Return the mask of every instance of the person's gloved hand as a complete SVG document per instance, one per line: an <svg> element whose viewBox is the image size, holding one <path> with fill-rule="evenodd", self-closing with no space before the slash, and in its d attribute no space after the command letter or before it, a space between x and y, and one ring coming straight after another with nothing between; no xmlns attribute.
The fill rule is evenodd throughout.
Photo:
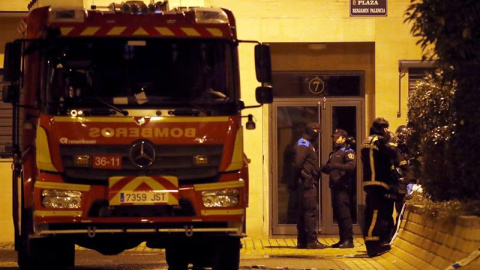
<svg viewBox="0 0 480 270"><path fill-rule="evenodd" d="M326 173L330 173L332 170L333 169L331 164L327 164L323 166L322 171L322 172Z"/></svg>

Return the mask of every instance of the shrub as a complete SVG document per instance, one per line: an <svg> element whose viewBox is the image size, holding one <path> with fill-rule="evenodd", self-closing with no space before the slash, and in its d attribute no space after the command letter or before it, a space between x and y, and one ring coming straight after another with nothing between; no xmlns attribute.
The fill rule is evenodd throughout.
<svg viewBox="0 0 480 270"><path fill-rule="evenodd" d="M443 72L439 70L435 74L426 76L423 80L418 81L414 93L409 97L408 125L413 131L407 142L411 151L412 157L416 162L412 163L419 182L424 188L424 191L435 201L458 198L461 192L461 188L456 177L456 170L454 154L454 148L452 144L452 137L454 133L455 124L455 110L453 104L456 84L443 81Z"/></svg>
<svg viewBox="0 0 480 270"><path fill-rule="evenodd" d="M454 156L449 152L448 158L454 158L450 161L456 163L455 179L449 179L456 182L454 194L463 201L480 199L480 140L478 136L480 132L480 71L480 6L480 0L451 0L447 1L433 0L411 0L411 4L405 12L405 22L411 23L411 32L413 36L419 38L418 43L424 52L423 59L436 60L441 67L451 67L451 77L446 80L454 79L458 84L456 88L454 100L455 114L455 126L450 128L455 132L446 151L455 151Z"/></svg>

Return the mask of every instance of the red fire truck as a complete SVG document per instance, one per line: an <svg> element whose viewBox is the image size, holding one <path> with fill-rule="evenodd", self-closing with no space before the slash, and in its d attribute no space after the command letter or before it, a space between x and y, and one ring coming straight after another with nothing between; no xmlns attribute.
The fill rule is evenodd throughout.
<svg viewBox="0 0 480 270"><path fill-rule="evenodd" d="M257 105L248 107L241 101L238 57L236 25L232 12L219 8L184 8L168 10L164 1L146 6L141 2L128 2L120 5L112 4L106 9L99 8L43 7L32 9L24 22L25 38L6 44L3 101L13 104L13 199L15 238L19 266L23 269L67 268L74 265L75 244L108 255L117 254L145 242L148 248L165 248L169 269L186 269L188 264L201 267L211 266L215 269L238 269L240 251L248 202L248 160L243 151L243 132L241 111L272 101L270 54L268 45L257 43L255 47L256 78L262 84L256 90Z"/></svg>

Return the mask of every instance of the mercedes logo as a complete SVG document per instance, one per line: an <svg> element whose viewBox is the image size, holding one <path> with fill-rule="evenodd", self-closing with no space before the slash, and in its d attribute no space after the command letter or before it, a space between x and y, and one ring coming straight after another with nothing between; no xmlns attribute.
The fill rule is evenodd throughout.
<svg viewBox="0 0 480 270"><path fill-rule="evenodd" d="M148 141L144 140L141 140L136 142L131 146L129 154L130 159L132 163L136 166L140 168L144 168L149 166L153 164L155 160L156 156L156 153L154 145Z"/></svg>

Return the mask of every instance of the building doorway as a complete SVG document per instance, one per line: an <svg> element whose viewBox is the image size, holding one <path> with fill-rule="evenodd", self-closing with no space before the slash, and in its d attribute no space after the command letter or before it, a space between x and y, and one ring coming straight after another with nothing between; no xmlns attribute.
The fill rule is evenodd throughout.
<svg viewBox="0 0 480 270"><path fill-rule="evenodd" d="M375 75L375 44L370 42L358 42L338 43L331 43L271 43L274 96L274 101L270 107L270 127L269 135L271 139L270 148L271 173L270 178L270 234L279 236L296 234L296 212L294 208L295 200L291 198L285 178L288 173L292 143L301 136L305 124L311 121L321 121L322 133L317 142L320 164L325 163L332 148L331 134L335 128L342 128L356 138L357 144L362 142L366 133L365 128L366 116L375 112L373 99ZM320 190L319 229L322 234L338 234L338 226L332 212L330 189L328 185L328 176L322 175ZM360 234L361 230L364 195L361 185L361 172L358 145L355 150L357 154L357 167L355 185L351 193L353 199L352 212L355 234Z"/></svg>
<svg viewBox="0 0 480 270"><path fill-rule="evenodd" d="M333 148L331 136L335 127L344 129L360 143L362 139L364 121L362 114L364 105L362 98L326 98L320 99L275 100L272 107L273 123L272 122L273 140L272 154L273 158L272 195L272 235L296 235L296 213L297 213L295 192L291 192L288 185L291 166L293 144L302 136L306 122L320 122L322 130L321 135L315 145L319 155L320 165L325 163L328 159L328 155ZM319 211L319 230L323 234L338 234L338 229L337 223L334 219L331 204L330 190L328 186L328 176L322 175L319 191L320 204ZM352 215L354 223L354 233L360 234L360 219L358 210L361 206L361 179L360 175L361 170L357 169L351 194L353 202L352 207ZM361 165L357 158L357 168ZM358 147L354 148L358 156Z"/></svg>

